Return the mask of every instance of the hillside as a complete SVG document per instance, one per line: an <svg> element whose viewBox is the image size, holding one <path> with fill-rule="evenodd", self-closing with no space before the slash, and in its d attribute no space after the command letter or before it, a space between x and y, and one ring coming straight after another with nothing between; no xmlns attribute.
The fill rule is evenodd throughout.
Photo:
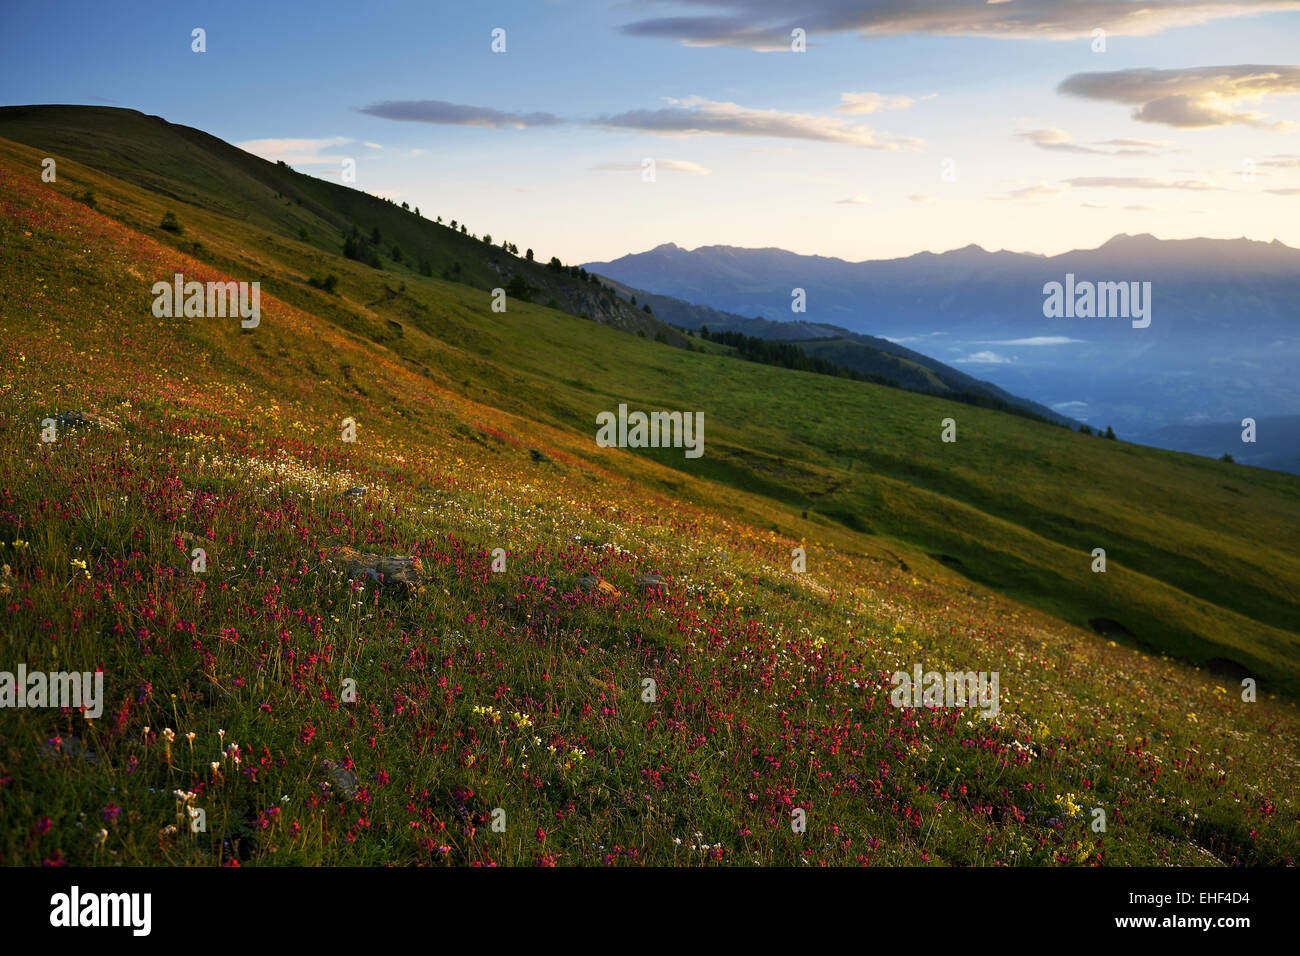
<svg viewBox="0 0 1300 956"><path fill-rule="evenodd" d="M809 355L827 360L870 376L885 378L905 389L941 395L956 392L978 395L1019 407L1052 421L1077 427L1077 422L1040 404L1014 395L990 383L966 374L902 345L828 324L800 321L777 321L761 318L747 318L671 297L633 288L602 275L601 279L626 298L650 307L655 316L675 326L693 330L732 331L759 338L795 343Z"/></svg>
<svg viewBox="0 0 1300 956"><path fill-rule="evenodd" d="M1300 762L1293 751L1300 689L1300 480L1090 437L1044 423L891 388L774 368L653 340L661 324L611 306L609 324L517 299L493 312L491 264L467 238L306 176L265 183L196 133L193 156L169 161L155 121L93 109L0 123L0 594L5 660L106 672L104 719L32 708L10 713L0 755L0 862L100 863L1145 864L1291 863L1300 847ZM592 439L597 414L619 406L704 412L706 454L598 447ZM890 706L890 673L914 667L999 672L997 716ZM152 285L179 272L199 280L261 281L262 320L154 317ZM378 270L334 251L349 225L375 225L435 264L433 277L385 259ZM175 831L186 805L205 810L206 832ZM452 260L481 285L438 278ZM1239 676L1259 679L1259 701L1242 701ZM598 287L555 273L557 293ZM58 182L40 181L42 157L58 158ZM1091 807L1107 810L1107 832L1090 830ZM1092 573L1092 548L1106 548L1107 573ZM808 834L791 832L791 810L807 812ZM940 441L943 418L956 418L958 441ZM58 440L41 441L44 419L56 418ZM792 569L794 548L806 549L807 572ZM333 273L333 293L306 281ZM171 209L184 232L158 227Z"/></svg>
<svg viewBox="0 0 1300 956"><path fill-rule="evenodd" d="M424 273L486 290L504 286L514 276L522 276L535 290L533 300L627 331L638 332L680 345L683 338L674 330L591 283L546 267L544 254L531 261L501 249L502 236L493 245L357 189L337 185L251 155L208 134L135 111L104 107L35 106L0 108L0 136L79 161L122 182L135 185L193 207L241 222L248 231L263 231L337 257L351 229L356 228L367 250L375 252L389 275L411 277ZM149 228L157 223L122 218L132 228ZM401 261L393 260L393 248L400 250ZM369 241L377 229L380 241Z"/></svg>

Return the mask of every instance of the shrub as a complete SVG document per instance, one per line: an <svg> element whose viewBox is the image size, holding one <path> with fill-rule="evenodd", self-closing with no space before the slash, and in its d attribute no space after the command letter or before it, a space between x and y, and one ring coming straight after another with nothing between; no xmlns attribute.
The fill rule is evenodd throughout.
<svg viewBox="0 0 1300 956"><path fill-rule="evenodd" d="M162 229L179 235L184 231L182 226L173 212L169 210L163 216L159 226Z"/></svg>
<svg viewBox="0 0 1300 956"><path fill-rule="evenodd" d="M505 292L509 297L528 302L531 302L532 295L538 291L535 287L530 284L522 275L515 275L510 280L505 287Z"/></svg>

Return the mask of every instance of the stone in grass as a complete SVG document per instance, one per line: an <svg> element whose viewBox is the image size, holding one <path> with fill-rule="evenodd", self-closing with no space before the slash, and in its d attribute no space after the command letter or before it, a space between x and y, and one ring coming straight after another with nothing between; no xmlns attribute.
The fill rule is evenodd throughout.
<svg viewBox="0 0 1300 956"><path fill-rule="evenodd" d="M82 740L71 734L58 737L47 740L44 746L46 751L50 756L66 758L73 761L82 760L92 765L98 765L99 757L95 752L88 749Z"/></svg>
<svg viewBox="0 0 1300 956"><path fill-rule="evenodd" d="M366 486L357 486L343 491L342 496L352 501L358 501L364 498L367 492Z"/></svg>
<svg viewBox="0 0 1300 956"><path fill-rule="evenodd" d="M662 576L657 574L642 574L635 577L633 581L648 591L653 592L667 593L668 588L666 579Z"/></svg>
<svg viewBox="0 0 1300 956"><path fill-rule="evenodd" d="M329 557L331 561L342 565L350 578L366 577L383 587L410 591L419 588L423 579L423 568L419 557L396 555L385 556L362 552L348 546L336 547Z"/></svg>
<svg viewBox="0 0 1300 956"><path fill-rule="evenodd" d="M95 427L110 431L117 431L120 427L118 423L110 418L93 413L76 410L71 410L57 413L55 420L58 425L71 428L86 427Z"/></svg>
<svg viewBox="0 0 1300 956"><path fill-rule="evenodd" d="M609 595L615 597L621 596L621 592L613 585L602 577L590 575L580 579L578 582L579 587L590 592Z"/></svg>
<svg viewBox="0 0 1300 956"><path fill-rule="evenodd" d="M355 799L359 790L357 776L351 771L343 767L331 759L326 759L321 762L320 766L332 780L333 787L348 799Z"/></svg>

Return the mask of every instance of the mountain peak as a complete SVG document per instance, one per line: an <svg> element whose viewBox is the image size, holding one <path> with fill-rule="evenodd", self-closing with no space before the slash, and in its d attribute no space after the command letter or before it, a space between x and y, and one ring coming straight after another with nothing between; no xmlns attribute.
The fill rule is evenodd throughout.
<svg viewBox="0 0 1300 956"><path fill-rule="evenodd" d="M1100 247L1107 248L1145 243L1159 242L1155 236L1149 233L1144 233L1131 235L1126 233L1122 233L1114 236Z"/></svg>

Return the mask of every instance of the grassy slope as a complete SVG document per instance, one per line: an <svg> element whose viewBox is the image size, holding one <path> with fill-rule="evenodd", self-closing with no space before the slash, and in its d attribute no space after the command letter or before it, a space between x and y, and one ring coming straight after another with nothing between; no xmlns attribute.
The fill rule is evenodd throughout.
<svg viewBox="0 0 1300 956"><path fill-rule="evenodd" d="M883 846L875 861L1094 860L1094 838L1062 823L1060 798L1101 759L1107 801L1140 802L1105 848L1109 860L1199 859L1191 839L1226 858L1272 860L1294 854L1296 766L1265 736L1296 726L1291 705L1242 705L1192 672L1152 660L960 584L916 548L960 559L964 572L1074 619L1114 616L1150 644L1194 657L1228 656L1284 683L1295 676L1294 602L1296 481L1088 438L1008 416L883 389L662 347L536 306L492 314L481 290L376 272L202 208L180 208L185 237L117 224L156 222L168 201L64 160L56 187L35 181L41 152L0 142L4 211L5 424L7 509L30 548L4 551L35 607L14 606L16 639L33 648L43 614L85 654L97 646L59 588L74 553L140 601L121 569L137 562L187 617L215 650L140 658L140 641L112 639L102 658L110 675L130 674L175 691L191 723L222 719L245 739L281 735L292 771L282 788L310 824L311 840L273 830L295 859L356 859L392 848L347 849L333 816L310 798L320 744L260 715L259 698L330 724L329 747L365 745L334 707L303 699L290 672L258 669L256 694L234 685L275 632L250 598L204 597L166 571L174 533L200 528L241 586L261 596L269 584L242 569L260 567L299 609L293 628L350 613L338 648L305 679L323 688L379 653L364 699L391 701L396 680L441 748L431 757L392 738L402 720L371 712L406 787L452 778L481 788L503 795L530 745L524 727L492 725L524 748L509 758L468 707L505 699L537 710L553 736L600 756L600 781L547 752L547 794L527 811L541 821L568 794L593 813L567 827L563 858L593 859L598 840L676 853L667 837L705 827L733 860L787 861L801 849L781 834L790 799L820 802L821 819ZM967 730L942 711L914 718L845 688L916 661L1001 669L1005 712L994 730ZM177 269L216 278L214 266L265 277L263 326L249 334L221 321L159 322L148 315L150 284ZM410 604L351 599L318 557L329 538L423 553L427 563L457 572ZM706 411L708 452L699 462L594 449L593 415L619 402ZM69 446L33 446L34 422L56 408L84 405L123 417L134 455L111 433L69 436ZM572 588L578 573L601 572L629 591L634 569L673 575L670 602L588 599ZM737 812L737 738L775 757L805 734L818 745L781 772L760 760L763 793ZM472 689L435 705L429 682L391 674L409 655L375 648L396 633ZM127 761L144 722L171 724L163 699L125 708L96 746ZM4 755L19 768L15 807L34 813L44 772L21 747ZM640 711L635 691L646 673L673 690L666 725ZM1226 783L1232 792L1203 823L1153 801L1165 795L1196 802ZM904 783L875 781L870 801L857 796L866 752L897 762ZM383 492L354 517L327 492L367 478ZM671 811L641 812L636 781L667 776ZM136 615L71 580L91 622ZM500 582L486 572L485 549L502 544L528 569ZM465 796L440 784L434 800L442 827L463 825ZM217 795L203 762L153 772ZM343 277L337 299L295 281L325 265ZM1056 794L1026 802L993 783L1008 773ZM708 737L728 725L720 760L702 759L686 728ZM226 808L253 832L265 814L243 793ZM384 819L397 858L432 851ZM870 719L829 751L847 707L863 706ZM781 571L796 540L810 544L810 576ZM338 444L337 421L350 414L363 424L360 446ZM496 854L460 831L451 859ZM494 858L517 862L543 852L515 839ZM107 217L62 198L90 185ZM223 619L246 622L232 648L213 639ZM1217 770L1181 756L1186 745L1219 753ZM1106 546L1111 571L1092 576L1088 548ZM137 834L116 852L141 860L155 853ZM828 861L850 862L862 850L832 840ZM939 418L958 419L959 442L939 443ZM33 848L8 832L7 852L28 860ZM608 692L609 725L587 726ZM1180 763L1166 781L1151 754ZM553 463L531 463L525 446L544 448ZM254 857L269 841L240 830ZM206 682L232 697L194 699ZM204 859L188 851L160 848L169 859ZM912 799L909 779L940 801ZM197 236L202 262L183 256ZM349 753L372 770L378 755Z"/></svg>
<svg viewBox="0 0 1300 956"><path fill-rule="evenodd" d="M400 268L379 279L365 268L351 268L340 302L299 287L284 289L284 297L455 381L477 397L518 412L529 409L580 430L621 396L666 407L704 410L709 424L710 454L696 463L662 453L660 461L764 494L785 505L921 548L977 580L1085 626L1096 618L1117 622L1142 646L1256 675L1289 693L1300 693L1300 597L1300 546L1295 535L1276 532L1300 526L1300 487L1296 480L1131 446L1108 445L966 406L936 403L867 386L747 367L700 365L694 357L664 350L647 366L639 343L546 331L555 318L546 309L483 315L484 297L461 289L450 293L459 307L446 317L432 317L428 282ZM204 260L238 272L255 255L260 275L296 281L342 267L329 242L293 239L305 215L318 235L346 222L381 217L386 233L419 228L489 288L493 269L474 261L482 246L363 194L296 174L242 153L200 132L126 111L93 109L75 115L95 131L93 139L68 132L66 114L56 110L47 122L52 144L95 142L94 163L140 181L174 196L188 194L206 208L224 210L231 201L270 232L251 231L245 222L189 209L185 218L223 243L203 249ZM184 246L156 228L159 203L127 203L108 210L123 222ZM309 197L303 206L267 202L267 183ZM40 121L11 110L6 123L30 138L41 131ZM939 420L951 416L960 424L957 444L939 442ZM1108 555L1106 576L1091 573L1091 550L1101 546ZM473 375L458 375L466 354L444 348L450 341L478 360ZM401 325L376 328L371 316ZM1012 462L1017 480L1005 481Z"/></svg>

